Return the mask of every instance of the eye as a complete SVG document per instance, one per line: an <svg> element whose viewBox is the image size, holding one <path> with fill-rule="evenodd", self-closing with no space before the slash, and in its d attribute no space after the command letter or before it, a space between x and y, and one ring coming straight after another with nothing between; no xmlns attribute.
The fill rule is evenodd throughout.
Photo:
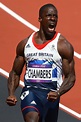
<svg viewBox="0 0 81 122"><path fill-rule="evenodd" d="M48 18L53 17L57 19L58 18L57 14L52 14L54 15L50 14L47 14L46 17Z"/></svg>
<svg viewBox="0 0 81 122"><path fill-rule="evenodd" d="M51 17L52 15L51 14L47 14L46 17Z"/></svg>
<svg viewBox="0 0 81 122"><path fill-rule="evenodd" d="M54 14L53 17L58 18L57 14Z"/></svg>

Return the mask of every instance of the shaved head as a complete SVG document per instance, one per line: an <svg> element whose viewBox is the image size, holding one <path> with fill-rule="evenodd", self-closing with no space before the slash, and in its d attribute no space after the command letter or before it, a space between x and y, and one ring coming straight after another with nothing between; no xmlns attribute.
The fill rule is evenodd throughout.
<svg viewBox="0 0 81 122"><path fill-rule="evenodd" d="M46 4L42 6L39 10L39 17L41 17L43 13L46 8L52 7L58 12L56 7L52 4L48 3L50 4Z"/></svg>

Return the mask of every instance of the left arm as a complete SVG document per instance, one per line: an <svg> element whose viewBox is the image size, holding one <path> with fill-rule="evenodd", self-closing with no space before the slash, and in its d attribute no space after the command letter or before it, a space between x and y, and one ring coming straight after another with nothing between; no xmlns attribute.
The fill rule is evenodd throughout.
<svg viewBox="0 0 81 122"><path fill-rule="evenodd" d="M58 45L59 54L61 55L62 59L62 63L63 77L63 82L58 91L56 92L50 92L48 93L48 97L46 97L50 100L51 99L53 101L57 99L59 97L67 92L74 86L76 78L75 73L75 69L74 54L74 50L71 44L66 40L65 39L62 35L60 38L59 45L58 43L59 47Z"/></svg>
<svg viewBox="0 0 81 122"><path fill-rule="evenodd" d="M69 64L69 61L65 59L63 59L63 64L62 62L63 66L63 71L64 77L63 82L58 92L59 92L60 96L67 92L73 87L75 83L75 78L76 80L75 76L74 63L75 65L74 60L74 58Z"/></svg>
<svg viewBox="0 0 81 122"><path fill-rule="evenodd" d="M74 86L76 78L75 73L75 69L74 54L74 49L72 45L62 36L60 36L59 46L58 49L59 47L59 52L62 58L62 65L63 75L64 79L63 77L63 82L58 92L59 92L60 96L67 92Z"/></svg>

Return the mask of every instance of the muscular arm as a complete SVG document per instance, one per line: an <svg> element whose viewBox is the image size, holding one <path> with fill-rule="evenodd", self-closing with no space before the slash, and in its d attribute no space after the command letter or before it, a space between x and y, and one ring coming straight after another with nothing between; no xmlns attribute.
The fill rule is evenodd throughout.
<svg viewBox="0 0 81 122"><path fill-rule="evenodd" d="M74 65L75 67L74 58L74 50L71 44L62 36L61 36L59 40L58 47L58 49L59 53L62 58L62 63L63 77L63 82L58 91L56 92L50 91L48 94L47 99L53 101L54 101L60 96L69 91L74 85L76 78L75 74L75 70Z"/></svg>
<svg viewBox="0 0 81 122"><path fill-rule="evenodd" d="M63 82L59 90L60 95L64 94L65 93L71 89L74 85L75 81L75 75L74 64L75 64L73 59L69 64L69 61L65 59L63 59L63 73L64 75Z"/></svg>
<svg viewBox="0 0 81 122"><path fill-rule="evenodd" d="M8 83L8 91L9 95L6 102L7 102L7 104L11 105L15 105L17 101L17 100L14 94L15 94L15 91L18 86L19 86L20 76L22 72L22 70L24 66L25 62L24 55L24 47L26 43L26 40L22 40L24 41L21 41L18 45L16 49L16 55L13 65L12 69L9 74Z"/></svg>
<svg viewBox="0 0 81 122"><path fill-rule="evenodd" d="M63 82L59 90L60 95L62 95L71 89L74 85L76 78L75 73L75 69L74 54L74 50L72 46L65 38L61 36L60 39L61 37L61 41L59 43L60 48L58 49L61 51L59 51L62 58L62 62L63 76Z"/></svg>
<svg viewBox="0 0 81 122"><path fill-rule="evenodd" d="M25 62L23 57L21 56L16 56L13 66L13 67L10 73L9 74L8 83L8 87L9 95L14 95L14 93L17 87L19 86L20 76Z"/></svg>

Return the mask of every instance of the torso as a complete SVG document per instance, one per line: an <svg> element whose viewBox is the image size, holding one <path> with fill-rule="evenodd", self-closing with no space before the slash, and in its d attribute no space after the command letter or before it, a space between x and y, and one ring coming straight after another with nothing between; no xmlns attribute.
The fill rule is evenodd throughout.
<svg viewBox="0 0 81 122"><path fill-rule="evenodd" d="M34 34L36 33L32 33L32 34L29 38L25 46L24 51L25 59L27 67L25 77L25 85L38 87L39 88L44 88L55 89L55 91L58 87L58 90L63 81L62 80L62 60L57 49L57 45L60 34L61 33L56 33L53 39L48 41L43 44L36 44L36 43L34 39Z"/></svg>

